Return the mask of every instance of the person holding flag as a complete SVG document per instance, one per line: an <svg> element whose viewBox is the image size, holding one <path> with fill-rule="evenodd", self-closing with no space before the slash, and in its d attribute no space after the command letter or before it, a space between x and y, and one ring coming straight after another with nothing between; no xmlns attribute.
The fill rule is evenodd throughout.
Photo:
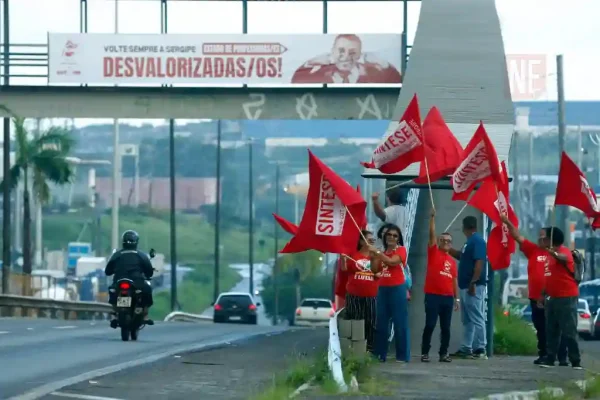
<svg viewBox="0 0 600 400"><path fill-rule="evenodd" d="M527 270L528 280L528 296L530 301L531 313L531 317L537 336L538 358L534 360L534 364L539 365L544 361L547 354L546 333L546 320L544 307L544 303L540 301L545 283L545 269L548 262L548 254L546 250L550 245L550 239L546 234L547 228L542 228L539 233L537 245L523 237L520 233L517 227L514 226L506 214L500 214L503 223L507 226L509 233L519 245L521 251L528 260ZM561 338L559 348L557 353L559 366L568 366L566 342L563 335Z"/></svg>
<svg viewBox="0 0 600 400"><path fill-rule="evenodd" d="M449 251L451 247L452 237L447 231L436 237L435 226L435 208L432 207L429 225L429 237L427 259L427 269L424 288L425 296L425 325L422 337L422 343L421 362L429 362L429 352L431 345L431 338L439 317L440 322L441 340L439 355L439 362L451 362L448 352L452 314L453 310L458 312L460 301L460 293L457 280L457 268L456 261L450 256Z"/></svg>

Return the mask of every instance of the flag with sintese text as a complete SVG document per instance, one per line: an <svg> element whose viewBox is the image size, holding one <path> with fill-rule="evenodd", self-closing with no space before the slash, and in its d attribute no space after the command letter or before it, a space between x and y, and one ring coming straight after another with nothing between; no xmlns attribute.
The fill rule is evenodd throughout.
<svg viewBox="0 0 600 400"><path fill-rule="evenodd" d="M555 196L555 205L564 205L576 208L583 212L589 218L597 218L600 214L600 208L597 202L596 194L590 186L584 174L579 168L568 156L565 152L562 152L558 180Z"/></svg>
<svg viewBox="0 0 600 400"><path fill-rule="evenodd" d="M493 270L507 269L510 264L510 257L516 250L516 241L510 236L507 225L501 221L500 214L507 215L512 224L518 228L518 219L514 210L510 204L508 177L506 166L502 161L501 166L502 177L501 182L496 182L491 176L484 181L481 186L469 200L468 204L484 213L494 224L487 241L488 259Z"/></svg>
<svg viewBox="0 0 600 400"><path fill-rule="evenodd" d="M367 214L366 216L366 211L365 209L365 213L364 213L356 219L358 224L363 230L367 229L368 221ZM356 191L357 189L357 191L361 196L362 197L360 185L357 185Z"/></svg>
<svg viewBox="0 0 600 400"><path fill-rule="evenodd" d="M419 162L423 159L423 142L421 121L417 95L415 94L398 123L391 123L382 142L378 145L373 154L371 162L360 162L365 168L377 169L383 173L388 174L398 173L414 163Z"/></svg>
<svg viewBox="0 0 600 400"><path fill-rule="evenodd" d="M492 143L487 134L482 122L480 124L464 151L462 161L453 174L451 180L454 191L452 201L461 200L466 201L477 184L490 176L496 182L501 182L502 178L500 170L500 165L496 151Z"/></svg>
<svg viewBox="0 0 600 400"><path fill-rule="evenodd" d="M281 227L283 229L287 232L292 235L294 235L297 233L298 227L297 225L278 215L274 213L272 213L273 216L276 221Z"/></svg>
<svg viewBox="0 0 600 400"><path fill-rule="evenodd" d="M311 250L315 250L326 253L348 254L355 251L360 233L353 219L358 223L357 217L364 215L366 208L366 202L356 190L320 160L309 150L309 186L304 213L296 234L280 252L285 253L296 253Z"/></svg>
<svg viewBox="0 0 600 400"><path fill-rule="evenodd" d="M421 163L420 167L419 176L413 181L418 184L428 184L427 171L429 174L429 181L434 182L453 173L460 164L463 158L463 149L460 144L443 119L442 115L437 107L432 107L423 122L424 159ZM427 169L424 161L427 160Z"/></svg>

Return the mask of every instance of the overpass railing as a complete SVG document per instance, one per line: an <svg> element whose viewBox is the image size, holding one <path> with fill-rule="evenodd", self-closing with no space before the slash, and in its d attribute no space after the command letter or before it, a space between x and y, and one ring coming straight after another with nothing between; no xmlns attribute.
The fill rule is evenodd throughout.
<svg viewBox="0 0 600 400"><path fill-rule="evenodd" d="M95 302L43 299L32 297L13 295L0 295L0 316L9 317L29 317L27 316L39 317L73 319L107 319L113 307L106 303Z"/></svg>
<svg viewBox="0 0 600 400"><path fill-rule="evenodd" d="M0 43L0 77L4 78L39 78L45 78L47 83L49 72L49 61L48 44L15 43L7 46L3 43ZM9 67L9 71L7 76L5 67Z"/></svg>

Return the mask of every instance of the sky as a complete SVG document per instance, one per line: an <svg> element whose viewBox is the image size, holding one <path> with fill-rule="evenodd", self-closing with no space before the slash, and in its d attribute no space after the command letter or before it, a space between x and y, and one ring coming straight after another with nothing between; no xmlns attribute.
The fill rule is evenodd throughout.
<svg viewBox="0 0 600 400"><path fill-rule="evenodd" d="M496 0L507 55L523 54L538 59L542 56L546 61L546 90L536 100L553 100L557 99L555 55L564 54L565 92L567 100L600 100L600 80L596 76L600 63L600 54L597 50L600 28L596 18L600 13L600 0ZM10 43L29 43L46 44L48 32L65 33L79 33L79 0L12 0L10 4ZM168 32L197 34L208 33L242 33L242 2L194 1L173 1L168 4ZM265 34L322 33L323 9L321 2L248 2L248 32ZM328 33L402 33L402 2L331 2L328 6ZM118 33L160 33L160 0L118 0ZM115 0L88 0L88 33L111 33L115 31ZM420 7L420 2L409 2L408 25L408 40L412 43L416 30ZM46 78L13 78L10 84L46 84ZM104 120L76 120L76 126L104 122Z"/></svg>

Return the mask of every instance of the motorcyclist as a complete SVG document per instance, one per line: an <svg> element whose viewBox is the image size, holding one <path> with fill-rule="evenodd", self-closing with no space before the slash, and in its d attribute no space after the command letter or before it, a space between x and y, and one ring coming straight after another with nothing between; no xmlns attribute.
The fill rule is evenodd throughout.
<svg viewBox="0 0 600 400"><path fill-rule="evenodd" d="M113 288L118 280L125 278L130 279L134 282L134 286L142 291L142 300L144 307L144 323L148 325L153 325L153 321L147 318L148 312L153 303L152 293L152 289L150 285L146 283L146 280L152 277L154 271L149 257L144 253L137 250L139 239L138 233L132 230L126 230L122 236L122 249L113 253L106 266L105 273L108 277L114 275L113 282ZM113 315L111 319L110 326L115 329L118 327L116 303L117 297L116 290L111 290L109 297L109 302L113 307Z"/></svg>

